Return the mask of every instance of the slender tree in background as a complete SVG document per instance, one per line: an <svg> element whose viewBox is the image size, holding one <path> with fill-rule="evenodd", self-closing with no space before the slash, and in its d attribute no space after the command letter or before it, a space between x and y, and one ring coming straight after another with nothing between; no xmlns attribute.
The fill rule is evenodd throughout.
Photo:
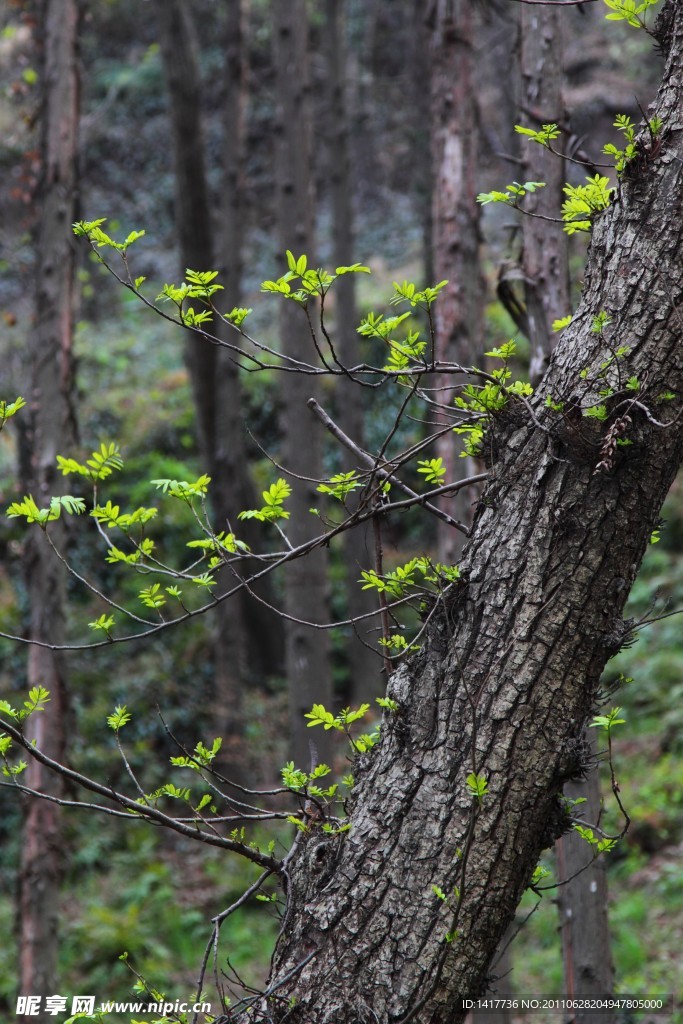
<svg viewBox="0 0 683 1024"><path fill-rule="evenodd" d="M310 90L308 63L308 19L305 0L295 0L285 4L273 0L272 13L277 111L275 156L279 250L312 256L314 223ZM308 558L291 564L285 579L285 664L289 690L290 729L293 757L298 764L306 764L310 758L309 741L304 715L316 701L330 706L332 697L328 633L305 624L327 621L327 552L320 547ZM312 481L323 477L321 432L315 429L306 402L320 392L313 378L290 372L283 376L281 397L284 467L291 473ZM281 349L291 357L309 362L316 353L303 311L294 301L282 304L280 324ZM299 481L290 500L291 520L287 530L293 547L314 535L314 522L309 509L320 502L315 481L307 485ZM324 761L323 740L318 744ZM314 320L315 308L311 304L310 315Z"/></svg>
<svg viewBox="0 0 683 1024"><path fill-rule="evenodd" d="M175 216L183 275L186 268L202 270L214 266L214 248L210 201L205 162L205 149L202 125L202 108L201 85L198 62L198 44L190 9L182 0L154 0L159 23L161 51L169 101L169 110L172 126L175 194ZM215 387L216 371L216 350L214 346L201 344L190 335L186 345L185 359L189 370L196 411L201 454L212 470L215 450L217 408Z"/></svg>
<svg viewBox="0 0 683 1024"><path fill-rule="evenodd" d="M216 262L202 123L201 85L198 62L198 46L190 7L181 0L155 0L160 29L161 48L173 131L176 223L180 246L181 271L211 269ZM189 370L196 411L201 455L215 484L212 503L220 525L230 509L230 489L236 479L225 475L227 467L218 465L218 454L233 446L240 450L242 437L240 425L230 424L233 433L226 438L219 433L218 420L226 418L220 404L228 397L234 410L239 410L239 393L236 373L219 382L218 349L191 335L186 342L185 359ZM217 618L214 639L214 694L217 717L225 736L221 755L225 767L236 781L241 781L245 758L242 747L243 725L243 690L246 671L246 632L243 621L243 601L228 609L222 609ZM241 239L234 238L234 246L239 249ZM232 505L233 518L240 508ZM235 288L234 270L230 285Z"/></svg>
<svg viewBox="0 0 683 1024"><path fill-rule="evenodd" d="M348 266L355 261L353 186L349 147L349 118L346 91L345 0L330 0L325 5L324 33L328 98L327 122L329 172L328 179L332 204L333 261L337 266ZM349 675L348 704L357 705L378 695L385 687L381 672L381 662L377 655L376 634L367 631L375 626L374 620L363 619L356 624L357 636L352 633L346 645ZM343 536L343 556L346 574L347 616L351 618L367 615L375 606L375 601L359 586L360 572L373 566L374 541L371 527L364 530L350 531ZM355 274L341 276L336 286L335 303L335 334L340 359L345 366L354 366L361 362L359 340ZM347 435L364 445L364 391L345 378L339 381L336 398L338 422ZM346 452L345 471L353 468Z"/></svg>
<svg viewBox="0 0 683 1024"><path fill-rule="evenodd" d="M613 992L614 980L608 917L606 867L602 857L589 864L585 843L574 831L558 839L556 849L559 887L557 891L566 993L572 998ZM523 217L524 328L531 346L530 376L534 384L541 380L557 338L551 323L570 312L568 241L566 235L549 219ZM521 29L522 123L537 130L544 124L561 124L565 120L562 90L562 19L558 11L546 6L521 6ZM526 145L523 150L522 180L544 180L547 186L531 197L530 210L548 218L555 216L564 197L562 189L566 179L564 161L544 148ZM584 781L569 781L564 790L567 799L584 800L587 819L599 821L601 804L598 772L594 766ZM577 1024L585 1024L589 1016L579 1010L576 1016ZM588 739L596 756L594 729Z"/></svg>
<svg viewBox="0 0 683 1024"><path fill-rule="evenodd" d="M26 342L30 369L30 414L22 476L26 494L32 494L40 506L48 506L51 496L64 493L63 481L56 476L56 456L75 439L73 334L74 242L71 227L76 217L79 92L77 53L78 10L76 0L44 0L39 7L41 62L41 178L37 199L35 324ZM59 805L45 801L28 801L25 807L19 886L20 992L46 996L55 991L58 942L58 908L64 856ZM24 562L30 615L29 636L48 638L53 645L65 642L66 581L64 568L54 556L42 531L37 531L26 540ZM28 687L43 687L51 692L47 711L30 719L28 736L57 759L64 760L66 743L67 679L63 653L32 645L27 661ZM27 771L28 786L58 797L63 794L63 781L32 760ZM59 545L66 540L64 531L55 528L53 535Z"/></svg>
<svg viewBox="0 0 683 1024"><path fill-rule="evenodd" d="M226 84L220 226L216 234L212 218L202 125L202 104L197 41L190 7L181 0L158 0L155 5L160 28L161 48L173 130L177 229L180 243L181 271L212 269L217 259L224 269L219 304L226 312L239 304L244 224L243 209L243 183L245 80L242 38L242 6L239 0L231 0L225 12ZM212 502L218 530L228 531L236 523L238 512L254 503L242 430L240 384L236 365L225 348L207 344L190 335L185 351L197 416L201 456L213 479ZM240 781L246 768L243 721L243 693L247 680L276 670L281 627L277 619L243 593L231 607L218 610L214 635L214 698L219 722L225 738L221 753L221 763L234 781ZM239 533L247 542L251 539L249 523ZM219 335L226 335L225 323L218 326Z"/></svg>
<svg viewBox="0 0 683 1024"><path fill-rule="evenodd" d="M431 73L432 181L432 215L433 271L436 281L449 280L436 308L436 358L471 366L481 346L483 292L479 256L479 209L475 201L477 177L478 134L473 87L474 7L470 0L435 0L429 11ZM472 475L471 459L460 459L451 434L447 431L437 444L437 453L443 460L449 480ZM462 538L446 523L438 523L439 560L447 565L457 561ZM461 522L470 522L475 494L467 488L441 500L443 508ZM453 401L455 380L446 375L439 380L435 401L449 406Z"/></svg>
<svg viewBox="0 0 683 1024"><path fill-rule="evenodd" d="M414 0L412 11L410 39L412 48L410 60L412 98L409 108L411 116L411 149L414 166L416 195L422 232L422 260L426 282L435 279L433 265L434 252L433 233L433 199L430 119L425 117L424 107L425 99L425 83L430 82L430 54L429 49L430 31L425 14L424 0Z"/></svg>
<svg viewBox="0 0 683 1024"><path fill-rule="evenodd" d="M523 231L524 331L531 345L530 379L534 385L542 378L556 340L551 322L568 314L570 303L567 236L549 221L529 217L523 219ZM562 92L561 12L544 6L535 7L521 6L521 109L522 123L538 131L543 123L561 124L565 119ZM566 168L562 159L540 147L525 145L522 151L522 180L543 180L547 185L531 196L529 210L544 217L554 217L563 198L562 190L566 180Z"/></svg>

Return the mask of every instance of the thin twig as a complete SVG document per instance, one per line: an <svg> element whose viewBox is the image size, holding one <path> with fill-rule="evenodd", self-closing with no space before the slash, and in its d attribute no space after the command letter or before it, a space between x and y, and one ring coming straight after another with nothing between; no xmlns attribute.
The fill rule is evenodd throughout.
<svg viewBox="0 0 683 1024"><path fill-rule="evenodd" d="M315 399L310 398L307 403L309 407L336 439L367 465L374 465L374 459L361 449L339 428ZM420 502L433 514L454 528L469 536L469 529L463 524L429 502ZM377 469L378 476L396 486L411 497L420 500L421 496L406 485L392 473L381 469Z"/></svg>

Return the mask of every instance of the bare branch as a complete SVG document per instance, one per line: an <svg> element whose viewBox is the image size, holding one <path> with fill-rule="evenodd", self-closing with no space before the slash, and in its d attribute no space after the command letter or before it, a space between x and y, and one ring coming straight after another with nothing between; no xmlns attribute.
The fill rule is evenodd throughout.
<svg viewBox="0 0 683 1024"><path fill-rule="evenodd" d="M193 827L170 816L152 806L139 803L135 800L72 769L49 757L25 738L21 730L3 721L3 730L33 758L54 772L83 788L128 809L133 815L137 815L177 832L185 837L234 852L274 872L280 872L280 862L274 858L248 846L228 838L199 831L196 821Z"/></svg>

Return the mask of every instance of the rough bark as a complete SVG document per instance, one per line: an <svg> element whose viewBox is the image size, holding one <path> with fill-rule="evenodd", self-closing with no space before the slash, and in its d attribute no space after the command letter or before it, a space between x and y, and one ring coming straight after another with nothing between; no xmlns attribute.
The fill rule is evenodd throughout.
<svg viewBox="0 0 683 1024"><path fill-rule="evenodd" d="M326 6L325 37L329 101L328 118L329 185L332 198L333 262L336 267L354 263L354 213L352 195L353 188L349 148L349 122L345 86L344 0L330 0ZM358 621L354 632L350 630L346 645L349 679L347 703L356 706L377 696L385 689L373 634L374 619ZM348 531L343 538L343 558L346 574L345 580L348 618L355 618L371 612L376 605L359 583L361 569L370 569L372 544L365 531ZM356 329L359 321L356 300L355 275L349 274L340 277L335 285L334 310L335 342L341 362L348 367L362 362ZM362 390L346 379L339 381L336 393L337 421L346 434L362 446L364 442L364 398ZM343 466L345 472L358 467L347 458Z"/></svg>
<svg viewBox="0 0 683 1024"><path fill-rule="evenodd" d="M441 294L435 313L437 359L471 364L481 349L482 304L482 282L479 261L479 208L475 202L478 146L478 131L475 114L476 106L472 86L474 31L474 11L471 0L436 0L430 11L432 178L432 230L434 283L447 279L449 283ZM474 473L470 459L460 458L452 436L447 432L437 443L437 455L442 458L448 480L461 479ZM438 525L439 560L445 564L455 564L462 546L462 536L441 521ZM471 520L474 495L468 488L440 500L443 509L463 523ZM447 376L439 380L438 401L449 406L453 399L453 378Z"/></svg>
<svg viewBox="0 0 683 1024"><path fill-rule="evenodd" d="M77 52L77 0L45 0L40 8L42 31L42 176L38 197L40 219L37 234L36 319L27 344L31 373L26 490L45 508L54 494L64 493L63 481L57 477L56 454L67 451L75 436L75 421L72 400L74 368L72 349L73 324L74 246L71 226L76 218L77 154L79 91ZM58 943L58 906L63 864L60 810L55 804L33 799L25 805L19 886L20 993L45 996L55 992ZM25 567L31 636L58 644L64 641L65 573L41 531L35 530L25 542ZM67 699L64 657L43 647L31 647L27 665L28 686L42 686L50 691L49 709L28 719L28 737L55 759L65 760ZM62 780L31 759L26 774L26 786L60 797L63 792ZM56 522L50 532L59 544L65 537Z"/></svg>
<svg viewBox="0 0 683 1024"><path fill-rule="evenodd" d="M277 99L276 160L279 247L282 253L287 250L313 258L313 204L312 151L308 57L308 18L304 0L283 4L275 0L272 6ZM309 558L293 562L285 580L285 610L288 616L285 626L285 664L289 690L290 731L292 755L299 765L306 765L310 759L309 740L304 715L315 701L330 706L332 693L327 632L309 627L304 622L325 622L327 602L327 553L320 548ZM306 401L318 391L311 378L289 373L284 380L282 396L283 463L288 471L305 478L322 479L322 440L319 431L313 429ZM311 536L314 529L309 509L320 501L315 482L295 478L288 506L291 513L286 532L294 547ZM284 302L281 307L280 334L282 349L295 358L310 361L316 354L303 312L294 302ZM326 738L317 739L321 759L327 762Z"/></svg>
<svg viewBox="0 0 683 1024"><path fill-rule="evenodd" d="M268 1018L331 1024L414 1019L422 1024L457 1022L456 999L483 991L490 961L543 848L551 845L567 824L557 802L564 783L577 771L576 742L594 708L602 667L629 634L622 610L663 501L683 455L683 420L663 429L633 406L629 448L618 450L612 469L596 472L608 427L571 412L583 367L597 368L609 355L613 339L629 340L628 372L646 382L646 402L667 388L683 394L680 303L683 296L681 185L683 158L683 16L679 4L667 3L661 40L670 57L654 111L666 125L661 146L648 155L645 149L626 175L616 203L595 222L581 306L556 348L533 406L546 431L531 422L525 409L506 413L494 423L491 479L479 505L462 562L463 584L431 623L423 650L393 675L387 691L399 704L399 712L386 717L379 747L356 763L350 833L332 839L311 827L288 864L288 906L273 964ZM434 882L448 893L459 880L462 893L455 941L442 943L453 921L429 889ZM468 794L465 778L474 769L487 775L490 793L479 807ZM589 330L591 318L601 309L610 310L616 321L606 340ZM548 393L568 402L564 415L544 410ZM680 398L669 404L669 420L680 407Z"/></svg>

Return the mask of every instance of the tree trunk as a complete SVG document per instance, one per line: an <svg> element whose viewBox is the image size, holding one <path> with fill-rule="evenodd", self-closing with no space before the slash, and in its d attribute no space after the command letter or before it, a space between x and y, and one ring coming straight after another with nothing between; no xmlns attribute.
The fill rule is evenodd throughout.
<svg viewBox="0 0 683 1024"><path fill-rule="evenodd" d="M76 432L72 401L74 370L72 347L73 328L74 244L71 226L76 218L77 156L79 93L77 54L77 0L45 0L40 9L42 27L42 89L43 107L41 151L42 177L39 194L40 223L37 234L36 319L28 341L31 381L25 488L45 508L54 494L65 493L61 478L57 478L56 455L69 449ZM56 989L59 893L63 867L61 816L57 804L32 799L25 804L19 886L20 956L20 993L45 997ZM25 569L30 617L29 635L56 644L64 643L65 573L40 530L32 531L25 544ZM27 671L29 687L42 686L50 691L49 709L28 719L28 737L55 760L65 760L67 697L63 656L38 646L30 648ZM63 794L63 781L30 758L25 785L58 797ZM56 522L50 531L58 544L66 538Z"/></svg>
<svg viewBox="0 0 683 1024"><path fill-rule="evenodd" d="M201 87L196 38L190 8L180 0L156 0L162 51L173 129L176 196L175 211L181 254L181 271L213 269L216 256L202 127ZM201 456L212 477L211 500L216 531L236 530L238 512L255 504L254 490L249 477L240 410L240 387L237 369L226 350L189 335L185 353L196 410ZM214 699L224 743L221 752L221 768L233 781L245 783L250 775L244 738L243 692L248 678L258 678L279 668L281 628L277 619L243 593L235 602L221 604L217 610L213 647L214 669ZM219 308L226 313L239 304L242 265L243 209L242 167L244 146L244 67L242 59L242 16L240 0L231 0L226 11L226 59L225 169L222 191L220 246L223 291L219 296ZM250 543L254 531L246 524L237 534ZM227 328L220 322L214 326L218 337L227 337ZM224 571L222 580L228 588L234 585L234 578Z"/></svg>
<svg viewBox="0 0 683 1024"><path fill-rule="evenodd" d="M589 860L586 844L573 832L559 838L555 846L558 882L566 882L557 889L557 899L560 923L566 995L573 998L610 994L614 991L614 973L608 915L608 892L605 860L601 857L584 867ZM569 782L563 792L569 800L586 799L576 812L589 824L600 819L602 804L597 770L593 769L585 782ZM588 1012L578 1010L572 1015L576 1024L590 1024ZM616 1014L604 1012L607 1024L616 1018ZM596 753L596 745L593 741L592 752Z"/></svg>
<svg viewBox="0 0 683 1024"><path fill-rule="evenodd" d="M535 385L542 379L556 339L551 327L553 320L569 314L569 282L567 237L557 226L540 219L523 218L523 272L526 313L523 329L531 345L530 380ZM561 13L548 7L522 5L521 22L522 121L538 131L543 123L561 124L563 120L561 21ZM546 182L546 187L531 195L528 210L546 217L556 217L563 197L562 190L566 180L564 162L541 146L525 143L522 150L522 180L538 180Z"/></svg>
<svg viewBox="0 0 683 1024"><path fill-rule="evenodd" d="M304 253L312 260L314 220L309 76L308 71L308 19L305 0L292 0L287 4L275 1L272 6L277 99L276 164L278 207L278 236L281 253L289 248L297 257ZM304 623L326 621L327 595L327 554L320 547L308 557L291 563L285 579L285 661L289 692L290 731L293 757L298 766L305 767L310 760L309 743L311 736L303 716L316 701L330 707L332 695L328 637L326 631L309 627ZM322 478L322 437L313 425L306 401L319 393L313 378L298 374L285 375L282 394L283 464L288 471L305 478ZM292 479L293 493L287 504L292 516L286 525L288 538L295 547L313 535L315 521L308 510L321 500L314 483ZM309 362L316 355L303 311L295 302L283 302L279 330L284 353ZM322 761L328 762L328 735L316 739Z"/></svg>
<svg viewBox="0 0 683 1024"><path fill-rule="evenodd" d="M435 308L436 359L471 364L481 349L483 291L479 260L479 208L475 202L476 189L478 138L472 77L473 69L474 13L471 0L436 0L430 11L431 49L431 120L433 169L432 182L432 225L434 282L449 280ZM455 481L475 473L469 458L459 458L453 435L448 432L438 440L436 447L446 469L446 480ZM442 521L437 526L439 559L443 564L454 564L458 559L463 537ZM468 487L440 500L444 510L462 522L470 523L475 495ZM454 396L452 375L439 380L438 402L451 406Z"/></svg>
<svg viewBox="0 0 683 1024"><path fill-rule="evenodd" d="M354 214L352 197L353 187L349 149L349 127L345 85L344 0L329 0L326 6L325 40L327 61L329 182L332 200L333 260L336 267L354 263ZM356 706L381 694L386 686L382 677L373 619L361 619L349 633L346 645L349 676L348 699L344 702ZM346 607L348 618L360 617L376 609L376 604L359 583L361 570L372 567L371 553L373 546L366 531L354 530L343 534L343 556L345 568ZM356 328L359 321L356 302L355 274L347 274L339 278L334 289L335 338L340 360L346 366L358 365L362 361ZM362 446L364 442L364 392L344 378L339 381L336 389L337 421L344 432ZM343 464L343 471L354 469L356 464L348 459Z"/></svg>
<svg viewBox="0 0 683 1024"><path fill-rule="evenodd" d="M655 403L662 390L683 394L683 355L679 304L683 298L682 221L678 215L683 157L683 11L669 1L660 18L659 38L670 57L655 108L664 123L662 142L648 154L649 141L625 175L616 203L596 220L581 305L557 346L533 407L547 434L520 408L496 417L489 439L496 458L461 563L463 583L431 621L422 651L394 673L387 690L400 709L387 713L379 746L355 763L350 832L333 838L311 824L288 864L288 905L273 963L267 1014L320 1024L414 1020L422 1024L449 1024L460 1019L456 1001L483 991L491 959L542 851L568 826L558 795L581 766L580 735L595 703L603 665L630 634L622 610L664 499L683 456L683 421L674 419L681 401ZM616 412L602 425L577 411L584 367L595 372L610 355L615 337L632 343L623 371L642 380L641 399L672 424L664 430L631 405L630 447L616 450L611 467L597 471ZM489 791L480 804L470 795L465 779L472 770L486 776ZM430 890L433 883L449 895L457 884L462 892L457 919ZM606 339L588 329L599 310L610 310L615 319ZM547 394L566 402L564 414L544 408ZM600 381L580 400L584 408L594 400Z"/></svg>
<svg viewBox="0 0 683 1024"><path fill-rule="evenodd" d="M247 24L248 4L240 0L226 0L224 33L226 62L225 99L223 125L223 166L217 235L217 257L221 271L219 279L224 287L220 307L225 314L242 303L243 254L247 229L247 205L244 176L246 161L246 125L248 94L247 57ZM244 433L242 393L238 369L226 348L216 349L216 408L214 505L218 516L218 529L226 529L228 524L250 546L257 547L262 537L258 525L249 521L237 522L237 512L259 504L248 466L248 456ZM259 601L243 593L238 599L240 607L231 629L219 628L216 639L218 664L229 679L230 635L234 631L242 637L242 655L247 661L240 669L246 682L261 684L265 677L282 674L284 633L280 617ZM253 589L271 605L274 599L271 582L264 580ZM216 325L217 336L234 344L236 334L222 321ZM229 692L218 679L218 692Z"/></svg>
<svg viewBox="0 0 683 1024"><path fill-rule="evenodd" d="M176 225L180 243L181 271L213 269L215 259L210 199L205 164L200 79L196 37L190 9L182 0L156 0L162 55L173 127ZM213 641L214 675L214 700L225 741L221 753L222 769L236 781L244 782L245 753L243 747L243 688L246 669L245 632L242 626L243 602L239 601L229 608L224 603L217 609L216 632ZM185 360L189 371L196 412L201 456L212 478L212 505L216 520L216 531L226 529L226 510L221 502L226 486L224 475L229 467L217 464L218 418L226 415L219 402L218 371L218 348L189 334L185 349ZM240 409L236 376L231 373L229 381L232 385L231 408ZM242 431L238 427L228 440L239 449ZM224 393L230 384L223 380L220 388ZM233 519L239 508L232 508Z"/></svg>
<svg viewBox="0 0 683 1024"><path fill-rule="evenodd" d="M202 126L201 84L198 63L198 43L189 7L180 0L154 0L159 24L161 53L169 101L169 111L172 127L175 194L175 218L180 250L183 277L186 268L200 271L213 268L214 252L211 207L205 164L205 150ZM185 353L197 414L198 432L202 456L211 466L215 444L216 402L215 387L216 365L216 347L188 334Z"/></svg>
<svg viewBox="0 0 683 1024"><path fill-rule="evenodd" d="M425 85L430 79L429 28L426 21L424 0L413 0L411 34L412 51L410 55L411 82L410 111L412 126L412 158L415 162L415 191L422 237L422 259L424 279L427 284L435 280L433 226L433 191L432 176L433 170L430 149L431 133L429 119L424 117L424 105Z"/></svg>

